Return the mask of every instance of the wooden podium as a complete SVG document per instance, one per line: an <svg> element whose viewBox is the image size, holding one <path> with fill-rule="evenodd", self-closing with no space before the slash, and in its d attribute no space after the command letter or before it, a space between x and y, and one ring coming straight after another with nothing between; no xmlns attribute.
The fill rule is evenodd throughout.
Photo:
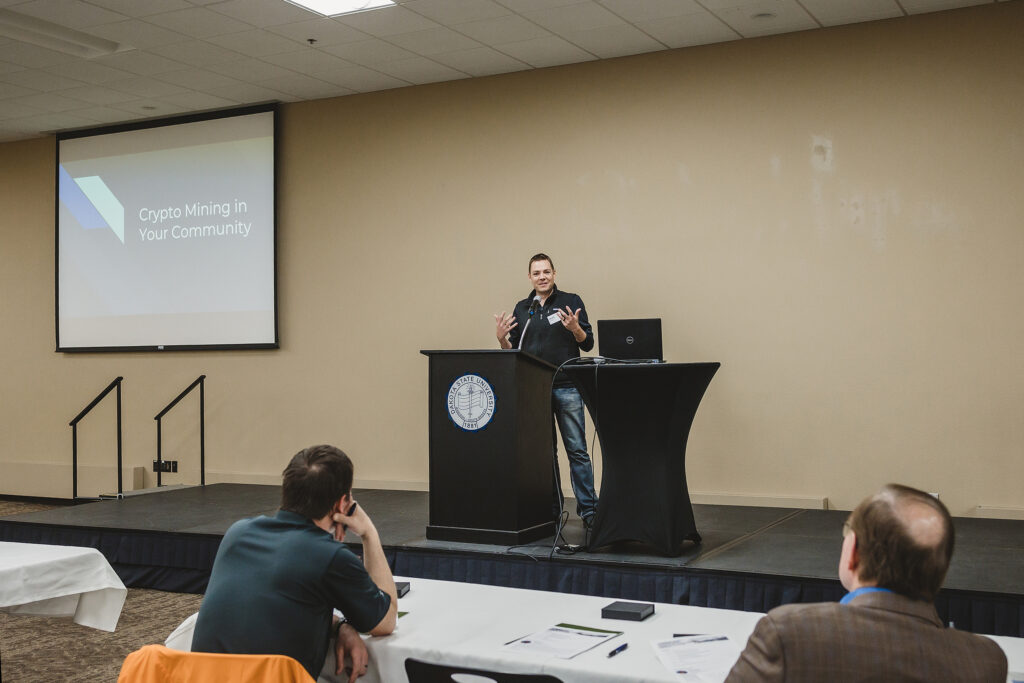
<svg viewBox="0 0 1024 683"><path fill-rule="evenodd" d="M519 350L423 350L429 358L429 518L426 534L427 539L505 545L526 543L555 534L555 519L551 382L555 366Z"/></svg>

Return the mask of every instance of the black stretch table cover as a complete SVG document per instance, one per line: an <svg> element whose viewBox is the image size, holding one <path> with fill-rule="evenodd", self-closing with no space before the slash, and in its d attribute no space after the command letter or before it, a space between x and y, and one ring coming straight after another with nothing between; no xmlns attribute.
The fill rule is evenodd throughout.
<svg viewBox="0 0 1024 683"><path fill-rule="evenodd" d="M701 400L720 363L692 363L628 364L607 363L599 365L567 365L563 369L577 386L590 412L600 439L603 459L602 482L589 548L597 548L618 541L631 540L649 543L668 555L679 554L684 539L700 542L701 538L696 528L685 475L685 452L690 427Z"/></svg>

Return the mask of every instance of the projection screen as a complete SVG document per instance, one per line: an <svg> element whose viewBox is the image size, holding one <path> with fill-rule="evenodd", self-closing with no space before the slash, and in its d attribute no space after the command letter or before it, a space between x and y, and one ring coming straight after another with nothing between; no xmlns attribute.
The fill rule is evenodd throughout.
<svg viewBox="0 0 1024 683"><path fill-rule="evenodd" d="M275 265L275 108L261 107L57 136L56 262L56 333L57 351L156 350L278 347Z"/></svg>

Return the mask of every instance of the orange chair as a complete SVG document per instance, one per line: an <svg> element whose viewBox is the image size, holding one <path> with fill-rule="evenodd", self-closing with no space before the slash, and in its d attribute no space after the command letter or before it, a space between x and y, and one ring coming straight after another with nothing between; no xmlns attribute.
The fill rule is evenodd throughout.
<svg viewBox="0 0 1024 683"><path fill-rule="evenodd" d="M121 668L117 683L316 683L296 659L282 655L237 655L179 651L170 649L162 645L148 645L128 655Z"/></svg>

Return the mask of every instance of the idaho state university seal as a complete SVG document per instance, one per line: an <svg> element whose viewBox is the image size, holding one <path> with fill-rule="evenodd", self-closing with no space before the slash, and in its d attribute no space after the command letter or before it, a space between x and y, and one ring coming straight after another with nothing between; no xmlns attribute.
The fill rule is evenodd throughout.
<svg viewBox="0 0 1024 683"><path fill-rule="evenodd" d="M476 431L487 425L493 416L495 409L495 395L492 387L486 380L476 374L466 374L456 379L449 389L447 403L449 415L455 424L463 430Z"/></svg>

